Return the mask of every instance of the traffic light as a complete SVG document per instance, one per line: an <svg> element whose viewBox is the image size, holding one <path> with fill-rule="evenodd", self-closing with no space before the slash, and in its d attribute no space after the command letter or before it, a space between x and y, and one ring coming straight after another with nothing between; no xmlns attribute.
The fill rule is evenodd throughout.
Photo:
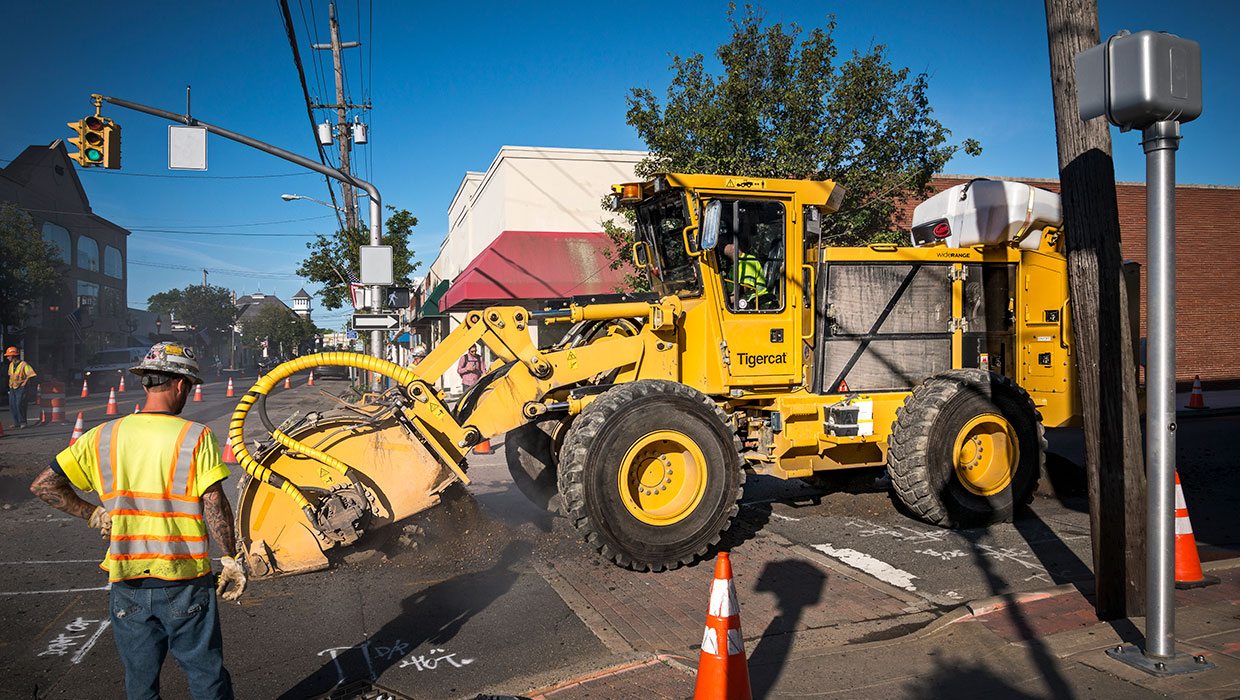
<svg viewBox="0 0 1240 700"><path fill-rule="evenodd" d="M76 137L68 139L68 143L78 148L80 152L68 154L70 157L84 167L104 167L108 169L120 169L120 127L111 120L94 115L66 124L77 133Z"/></svg>

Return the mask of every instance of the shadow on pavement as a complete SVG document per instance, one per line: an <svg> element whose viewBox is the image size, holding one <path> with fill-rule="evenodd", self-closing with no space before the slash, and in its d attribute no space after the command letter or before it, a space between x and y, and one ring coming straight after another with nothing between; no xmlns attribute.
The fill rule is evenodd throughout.
<svg viewBox="0 0 1240 700"><path fill-rule="evenodd" d="M752 694L755 700L766 698L778 679L787 660L803 611L807 608L819 604L828 577L819 569L802 560L781 560L767 563L756 581L755 590L759 592L772 592L776 595L778 612L763 631L761 639L749 658Z"/></svg>
<svg viewBox="0 0 1240 700"><path fill-rule="evenodd" d="M1002 698L1006 700L1021 700L1048 697L1044 694L1032 694L1019 690L981 664L961 665L953 664L949 661L936 659L936 667L932 673L920 676L908 683L904 697L914 700L959 700L967 698ZM1055 694L1050 696L1059 698L1072 696Z"/></svg>
<svg viewBox="0 0 1240 700"><path fill-rule="evenodd" d="M496 562L488 569L460 574L407 597L402 602L402 612L362 642L351 647L327 650L329 658L318 668L279 696L281 700L302 700L325 693L334 687L360 680L376 681L392 666L405 661L405 657L423 644L441 646L452 640L468 621L508 591L520 574L511 568L528 555L532 549L527 542L513 541L507 545Z"/></svg>

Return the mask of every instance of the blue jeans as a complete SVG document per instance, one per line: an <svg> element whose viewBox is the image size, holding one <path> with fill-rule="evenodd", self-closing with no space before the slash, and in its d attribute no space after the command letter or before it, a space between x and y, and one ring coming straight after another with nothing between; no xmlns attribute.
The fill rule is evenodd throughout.
<svg viewBox="0 0 1240 700"><path fill-rule="evenodd" d="M9 404L14 427L25 425L25 410L26 386L9 389Z"/></svg>
<svg viewBox="0 0 1240 700"><path fill-rule="evenodd" d="M110 595L111 624L118 652L125 668L125 687L129 700L158 700L160 670L169 649L187 676L192 696L195 700L232 700L234 696L230 676L222 661L222 640L215 592L206 578L207 586L202 581L165 587L138 588L121 583L113 583Z"/></svg>

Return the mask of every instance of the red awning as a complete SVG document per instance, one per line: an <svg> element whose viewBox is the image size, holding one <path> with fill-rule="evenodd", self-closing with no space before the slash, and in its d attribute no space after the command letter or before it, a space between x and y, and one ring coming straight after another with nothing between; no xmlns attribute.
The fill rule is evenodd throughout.
<svg viewBox="0 0 1240 700"><path fill-rule="evenodd" d="M623 271L612 270L603 252L612 243L604 233L569 233L522 231L504 231L454 279L439 305L442 311L459 311L486 307L499 302L524 302L581 295L613 293L623 280Z"/></svg>

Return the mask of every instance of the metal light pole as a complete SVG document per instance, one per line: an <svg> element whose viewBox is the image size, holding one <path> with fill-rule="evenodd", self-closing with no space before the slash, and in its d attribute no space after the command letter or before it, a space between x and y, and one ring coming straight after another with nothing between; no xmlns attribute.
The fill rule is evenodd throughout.
<svg viewBox="0 0 1240 700"><path fill-rule="evenodd" d="M1140 127L1146 159L1147 235L1147 395L1146 436L1148 500L1147 521L1147 614L1144 651L1121 646L1107 651L1109 656L1156 676L1201 672L1215 667L1202 656L1193 657L1176 652L1174 636L1174 494L1176 449L1175 364L1175 155L1180 139L1180 123L1194 120L1202 111L1200 46L1195 42L1165 33L1144 31L1133 34L1124 31L1075 57L1081 119L1103 116L1124 131Z"/></svg>

